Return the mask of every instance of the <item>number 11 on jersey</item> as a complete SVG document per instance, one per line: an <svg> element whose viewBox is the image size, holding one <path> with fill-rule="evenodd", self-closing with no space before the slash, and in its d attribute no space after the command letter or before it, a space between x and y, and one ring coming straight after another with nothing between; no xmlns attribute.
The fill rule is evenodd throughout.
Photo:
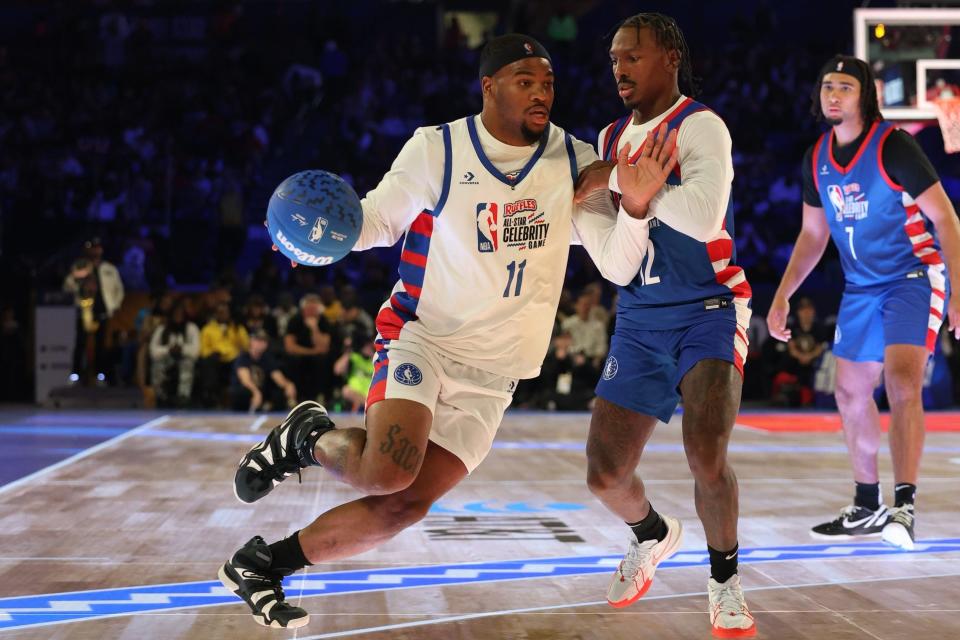
<svg viewBox="0 0 960 640"><path fill-rule="evenodd" d="M515 275L516 277L516 283L515 290L512 295L515 296L519 296L521 290L523 278L523 272L527 262L525 259L517 265L516 261L512 261L507 267L508 273L508 281L503 293L503 297L510 297L511 293L511 286L513 283Z"/></svg>

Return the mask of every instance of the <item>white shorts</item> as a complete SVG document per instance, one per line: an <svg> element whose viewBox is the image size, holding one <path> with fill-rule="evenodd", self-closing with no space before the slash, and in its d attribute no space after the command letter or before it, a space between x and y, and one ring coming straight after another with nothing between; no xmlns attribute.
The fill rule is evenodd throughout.
<svg viewBox="0 0 960 640"><path fill-rule="evenodd" d="M385 340L378 338L374 373L366 403L367 408L384 399L407 399L424 405L431 410L433 417L429 440L456 455L471 473L489 452L505 411L511 403L518 379L505 377L454 361L426 345L402 340Z"/></svg>

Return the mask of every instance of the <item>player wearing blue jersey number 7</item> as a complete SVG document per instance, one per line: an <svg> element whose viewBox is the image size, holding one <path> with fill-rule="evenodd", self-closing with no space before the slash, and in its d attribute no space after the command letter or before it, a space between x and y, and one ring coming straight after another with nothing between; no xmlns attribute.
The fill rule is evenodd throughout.
<svg viewBox="0 0 960 640"><path fill-rule="evenodd" d="M532 38L515 34L492 39L480 54L483 112L442 125L417 129L379 185L362 200L363 222L356 250L396 243L403 236L398 282L377 316L376 358L363 427L335 428L322 406L305 401L242 458L235 477L236 495L245 503L262 499L286 478L310 466L320 466L365 496L330 509L287 538L269 545L256 536L220 568L221 582L246 601L258 623L276 627L300 627L308 622L307 611L284 601L281 578L310 564L348 557L378 546L424 517L434 502L458 483L486 457L519 378L535 377L545 356L562 287L571 240L578 237L604 276L619 284L629 282L637 273L647 246L647 223L633 207L658 190L674 166L672 139L656 139L642 172L624 166L625 203L619 212L605 195L573 205L574 186L578 171L597 159L594 150L549 122L554 96L552 67L546 50Z"/></svg>
<svg viewBox="0 0 960 640"><path fill-rule="evenodd" d="M731 198L732 169L731 138L722 120L706 107L680 92L679 80L691 84L689 52L677 22L663 14L645 13L629 18L616 27L608 52L619 95L630 112L602 130L598 145L603 160L582 176L578 195L609 187L620 198L618 179L624 175L621 161L614 171L612 161L630 141L643 149L629 158L642 164L654 130L677 136L678 166L665 185L640 203L649 220L649 245L643 268L633 281L620 289L615 335L597 392L587 445L589 489L633 530L627 553L614 575L607 594L608 603L619 608L633 603L648 591L657 565L681 547L681 521L654 511L636 471L645 446L659 420L669 422L681 396L684 404L682 435L688 464L695 481L695 506L705 531L712 571L708 584L708 612L713 634L722 637L754 636L756 627L744 599L737 571L738 492L736 478L727 460L728 443L739 407L751 293L743 271L736 263Z"/></svg>
<svg viewBox="0 0 960 640"><path fill-rule="evenodd" d="M844 508L836 519L812 527L813 537L834 540L862 536L881 536L886 543L905 549L914 548L914 502L924 438L924 419L921 395L925 368L944 318L960 338L960 299L955 288L960 274L960 223L933 167L911 136L882 120L871 67L859 59L838 55L824 64L812 97L812 113L831 126L808 151L803 162L803 205L801 230L767 318L770 335L785 342L792 338L787 323L790 298L818 262L831 238L838 250L846 282L838 316L833 352L837 358L836 397L855 482L854 504ZM894 508L885 507L881 496L877 460L881 436L879 416L873 394L882 374L891 410L889 437L895 479ZM955 286L951 293L947 273Z"/></svg>

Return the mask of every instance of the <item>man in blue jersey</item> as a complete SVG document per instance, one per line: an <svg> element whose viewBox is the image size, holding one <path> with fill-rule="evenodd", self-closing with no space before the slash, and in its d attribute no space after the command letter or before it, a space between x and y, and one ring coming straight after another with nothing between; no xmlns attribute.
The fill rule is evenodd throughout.
<svg viewBox="0 0 960 640"><path fill-rule="evenodd" d="M614 576L606 599L617 608L632 604L649 589L656 566L680 548L681 521L655 512L646 496L643 482L634 474L645 445L659 421L669 422L682 395L684 406L682 428L685 451L695 482L695 505L705 531L711 566L708 612L715 636L744 637L756 634L755 623L745 603L737 571L738 492L736 478L727 461L727 446L739 407L750 314L750 289L742 269L736 266L730 198L733 172L730 134L721 119L706 107L681 93L679 80L689 87L692 79L689 51L675 20L657 13L641 13L617 25L608 53L618 92L630 113L603 129L598 146L602 160L580 179L579 196L608 186L618 198L617 170L612 163L628 144L639 150L631 159L640 158L653 146L653 132L668 129L677 140L678 166L662 188L637 206L646 207L650 239L640 274L629 284L620 288L615 333L600 381L587 444L588 484L594 494L633 529L629 549Z"/></svg>
<svg viewBox="0 0 960 640"><path fill-rule="evenodd" d="M925 367L945 315L949 317L949 328L960 336L960 298L948 291L947 270L955 284L960 276L960 223L933 167L910 135L883 121L870 65L856 58L837 55L824 65L813 95L812 113L832 127L807 151L802 167L804 184L802 229L767 318L771 335L784 342L792 337L786 326L790 299L821 257L831 236L839 253L846 283L838 317L833 349L837 362L836 397L856 486L854 501L835 519L811 528L813 537L833 540L878 535L887 543L907 550L914 547L914 501L924 437L924 421L921 394ZM878 410L872 396L882 373L891 410L890 440L895 482L894 508L886 509L881 498L877 462L881 434Z"/></svg>

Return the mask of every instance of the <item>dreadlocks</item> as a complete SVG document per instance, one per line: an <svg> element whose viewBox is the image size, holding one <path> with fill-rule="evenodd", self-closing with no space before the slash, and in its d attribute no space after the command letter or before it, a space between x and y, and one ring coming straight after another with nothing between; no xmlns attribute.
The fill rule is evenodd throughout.
<svg viewBox="0 0 960 640"><path fill-rule="evenodd" d="M608 40L619 30L625 28L635 28L639 34L639 30L643 28L649 28L653 34L659 47L667 51L675 50L679 54L680 64L678 72L678 79L681 91L686 95L693 97L699 92L699 81L693 74L689 49L681 29L673 18L657 12L648 12L634 15L624 20L613 28L608 35Z"/></svg>
<svg viewBox="0 0 960 640"><path fill-rule="evenodd" d="M868 126L873 123L884 119L880 110L875 78L872 67L864 61L853 57L838 54L825 64L811 92L811 113L819 121L825 121L821 104L820 95L824 76L833 70L838 62L856 66L853 70L843 71L861 80L861 86L859 106L864 125Z"/></svg>

